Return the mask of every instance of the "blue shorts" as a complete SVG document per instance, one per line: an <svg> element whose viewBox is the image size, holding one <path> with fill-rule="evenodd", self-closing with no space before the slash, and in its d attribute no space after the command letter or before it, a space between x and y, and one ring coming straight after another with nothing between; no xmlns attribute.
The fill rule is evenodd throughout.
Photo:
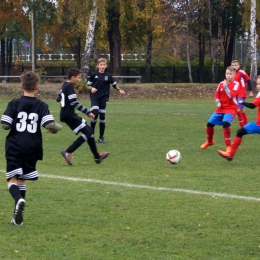
<svg viewBox="0 0 260 260"><path fill-rule="evenodd" d="M234 121L234 115L227 113L225 114L213 113L208 121L210 123L214 125L222 125L224 121L228 122L231 126L233 119Z"/></svg>
<svg viewBox="0 0 260 260"><path fill-rule="evenodd" d="M254 133L260 134L260 126L257 125L256 122L250 122L243 127L246 131L248 134L256 134Z"/></svg>
<svg viewBox="0 0 260 260"><path fill-rule="evenodd" d="M239 101L243 100L244 101L247 99L245 98L238 98L238 107L239 109L243 109L244 107L244 105L240 104Z"/></svg>

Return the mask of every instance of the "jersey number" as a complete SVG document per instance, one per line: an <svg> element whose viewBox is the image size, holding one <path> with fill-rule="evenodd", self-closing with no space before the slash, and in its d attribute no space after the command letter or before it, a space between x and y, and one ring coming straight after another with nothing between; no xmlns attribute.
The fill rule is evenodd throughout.
<svg viewBox="0 0 260 260"><path fill-rule="evenodd" d="M19 132L24 132L26 130L31 133L36 133L37 129L38 114L34 113L30 113L28 117L28 114L25 112L20 112L17 117L18 118L20 119L19 123L16 124L16 130ZM31 120L30 121L30 123L27 123L27 119Z"/></svg>

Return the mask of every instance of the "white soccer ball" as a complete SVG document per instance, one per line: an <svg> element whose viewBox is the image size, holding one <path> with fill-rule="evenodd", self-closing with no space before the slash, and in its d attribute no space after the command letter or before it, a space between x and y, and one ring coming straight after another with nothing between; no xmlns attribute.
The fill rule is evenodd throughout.
<svg viewBox="0 0 260 260"><path fill-rule="evenodd" d="M177 150L170 150L170 151L166 153L166 159L169 163L173 164L176 164L180 162L181 158L181 153Z"/></svg>

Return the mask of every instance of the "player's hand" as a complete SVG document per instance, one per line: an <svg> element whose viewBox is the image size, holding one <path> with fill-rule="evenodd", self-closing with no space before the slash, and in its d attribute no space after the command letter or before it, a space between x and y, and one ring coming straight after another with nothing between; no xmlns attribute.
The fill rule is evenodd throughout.
<svg viewBox="0 0 260 260"><path fill-rule="evenodd" d="M221 107L221 103L219 103L221 102L217 103L217 107Z"/></svg>
<svg viewBox="0 0 260 260"><path fill-rule="evenodd" d="M119 92L119 93L124 95L125 93L125 91L120 89Z"/></svg>
<svg viewBox="0 0 260 260"><path fill-rule="evenodd" d="M91 93L96 93L97 91L97 89L93 87L91 89Z"/></svg>
<svg viewBox="0 0 260 260"><path fill-rule="evenodd" d="M95 114L91 113L87 116L90 118L95 119Z"/></svg>
<svg viewBox="0 0 260 260"><path fill-rule="evenodd" d="M248 95L249 97L253 97L254 96L252 91L249 91Z"/></svg>

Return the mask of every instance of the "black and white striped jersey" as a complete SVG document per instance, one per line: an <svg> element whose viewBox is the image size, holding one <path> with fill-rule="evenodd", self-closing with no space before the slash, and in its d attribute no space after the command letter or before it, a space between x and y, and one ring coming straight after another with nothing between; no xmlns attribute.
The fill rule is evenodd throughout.
<svg viewBox="0 0 260 260"><path fill-rule="evenodd" d="M60 117L60 121L63 122L67 122L69 121L76 115L75 110L76 109L87 115L92 112L78 102L77 100L77 96L73 84L69 82L65 82L62 87L61 92L61 99L60 103L61 103Z"/></svg>
<svg viewBox="0 0 260 260"><path fill-rule="evenodd" d="M5 148L6 152L6 159L18 161L21 161L30 159L35 160L41 160L43 156L41 126L45 127L48 124L54 122L54 118L50 113L47 104L37 98L33 97L22 96L9 102L7 107L4 113L1 118L1 124L9 125L11 127L9 133L6 138Z"/></svg>

